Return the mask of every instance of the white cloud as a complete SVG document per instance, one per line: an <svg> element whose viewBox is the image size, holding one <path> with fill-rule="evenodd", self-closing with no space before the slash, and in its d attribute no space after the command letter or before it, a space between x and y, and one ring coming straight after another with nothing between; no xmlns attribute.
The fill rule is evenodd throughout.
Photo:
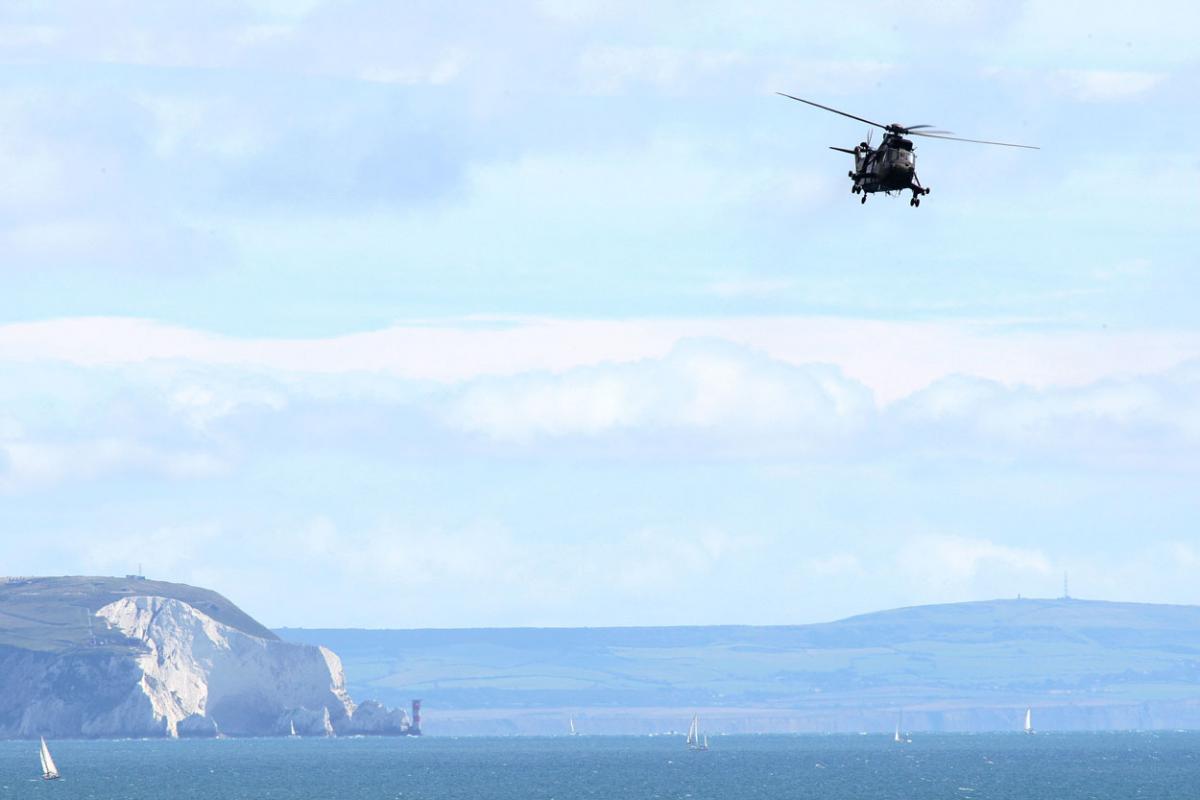
<svg viewBox="0 0 1200 800"><path fill-rule="evenodd" d="M531 562L532 546L517 543L509 531L493 524L477 522L457 527L423 528L405 524L385 523L359 530L339 530L329 518L318 518L300 535L306 549L300 555L341 571L353 579L389 584L402 574L408 591L454 591L453 586L463 591L486 584L494 586L518 583L509 573L513 570L524 570Z"/></svg>
<svg viewBox="0 0 1200 800"><path fill-rule="evenodd" d="M558 373L583 367L663 358L684 339L713 339L760 351L772 359L795 366L818 363L836 364L848 378L864 383L886 405L951 374L970 375L1007 385L1082 386L1102 379L1163 371L1200 354L1200 333L1189 331L1011 331L1008 325L964 322L924 323L812 317L592 320L509 317L414 321L375 331L316 339L232 338L146 320L127 318L78 318L0 325L0 363L62 362L84 366L110 366L167 360L306 374L380 373L409 380L460 383L487 376L509 376L542 371Z"/></svg>
<svg viewBox="0 0 1200 800"><path fill-rule="evenodd" d="M403 65L365 66L357 73L357 77L367 82L400 85L419 85L426 84L436 86L445 85L457 78L464 68L467 58L461 51L452 51L431 63L416 65Z"/></svg>
<svg viewBox="0 0 1200 800"><path fill-rule="evenodd" d="M1056 75L1069 94L1079 100L1099 102L1124 100L1146 93L1165 80L1167 74L1155 72L1099 70L1060 70Z"/></svg>
<svg viewBox="0 0 1200 800"><path fill-rule="evenodd" d="M236 411L248 408L267 409L276 412L283 410L289 401L283 387L256 386L253 381L244 381L239 384L216 376L197 376L193 378L185 373L172 381L173 385L167 388L167 404L170 412L185 420L188 425L199 430L207 429L215 422L228 416Z"/></svg>
<svg viewBox="0 0 1200 800"><path fill-rule="evenodd" d="M217 456L205 451L190 449L166 449L139 442L109 437L75 439L65 442L53 442L25 439L0 440L0 493L38 489L69 481L87 481L115 473L148 472L178 479L210 477L222 473L226 466Z"/></svg>
<svg viewBox="0 0 1200 800"><path fill-rule="evenodd" d="M726 72L744 62L745 57L737 51L714 51L694 50L666 47L643 47L609 45L587 49L580 57L580 68L585 85L593 91L604 93L616 93L630 84L646 83L660 90L678 91L704 85L712 81L714 77Z"/></svg>
<svg viewBox="0 0 1200 800"><path fill-rule="evenodd" d="M1104 265L1097 267L1093 274L1097 280L1108 282L1127 281L1144 281L1152 274L1153 264L1148 258L1134 258Z"/></svg>
<svg viewBox="0 0 1200 800"><path fill-rule="evenodd" d="M1125 148L1079 158L1065 171L1055 185L1047 187L1040 200L1048 208L1056 208L1064 212L1057 217L1061 222L1076 221L1102 226L1120 226L1130 219L1129 186L1141 187L1137 207L1141 215L1140 230L1145 235L1191 236L1200 230L1200 199L1190 188L1200 177L1200 168L1194 158L1168 148L1152 154ZM1169 250L1156 266L1160 270L1169 264L1185 268L1192 254ZM1142 289L1152 281L1144 279L1134 284ZM1087 198L1087 203L1080 203L1078 198Z"/></svg>
<svg viewBox="0 0 1200 800"><path fill-rule="evenodd" d="M838 552L822 557L809 558L802 562L802 571L820 577L828 578L833 577L858 576L865 574L864 567L858 556L852 553L844 552Z"/></svg>
<svg viewBox="0 0 1200 800"><path fill-rule="evenodd" d="M149 112L153 121L153 131L148 137L153 154L160 159L179 157L186 159L193 158L198 154L234 161L247 159L258 154L266 147L270 137L264 126L227 98L215 98L185 94L144 93L137 96L137 104Z"/></svg>
<svg viewBox="0 0 1200 800"><path fill-rule="evenodd" d="M543 13L552 18L569 22L577 23L591 20L606 10L611 8L611 4L596 0L540 0L537 4Z"/></svg>
<svg viewBox="0 0 1200 800"><path fill-rule="evenodd" d="M896 65L886 62L869 60L818 60L787 57L773 60L763 65L764 78L758 88L765 92L783 91L787 93L801 96L842 97L865 91L894 76L897 70Z"/></svg>
<svg viewBox="0 0 1200 800"><path fill-rule="evenodd" d="M897 557L897 565L902 574L915 585L932 588L936 591L938 587L953 589L974 583L978 586L992 585L995 581L1051 575L1051 565L1047 556L1040 550L1002 545L987 539L952 535L918 535L906 539Z"/></svg>
<svg viewBox="0 0 1200 800"><path fill-rule="evenodd" d="M1169 72L1131 69L1048 69L997 67L989 67L982 71L983 76L1012 83L1031 95L1044 92L1048 90L1055 95L1083 103L1112 103L1133 100L1149 92L1170 78Z"/></svg>
<svg viewBox="0 0 1200 800"><path fill-rule="evenodd" d="M703 287L705 292L721 297L733 298L740 297L769 297L794 289L797 284L795 280L778 278L735 278L724 280L715 281Z"/></svg>
<svg viewBox="0 0 1200 800"><path fill-rule="evenodd" d="M950 434L936 437L926 445L964 452L985 452L1004 455L1037 452L1071 458L1086 458L1095 453L1108 459L1124 454L1165 461L1180 453L1191 453L1200 443L1200 361L1192 361L1165 372L1122 379L1108 379L1077 387L1006 387L994 382L960 376L942 379L893 406L893 419L908 429L914 441L920 442L920 429L940 429Z"/></svg>
<svg viewBox="0 0 1200 800"><path fill-rule="evenodd" d="M335 603L310 611L315 621L330 616L330 607L348 616L335 623L345 625L364 618L363 605L387 607L371 614L395 624L416 614L432 625L459 615L457 624L487 624L514 618L534 625L579 623L570 609L591 608L585 618L597 624L612 619L615 605L655 598L655 608L640 608L639 624L673 624L685 619L696 604L720 605L720 596L701 587L712 586L725 568L753 563L762 553L762 542L752 537L739 537L711 526L688 530L659 527L637 527L582 539L565 531L547 538L524 536L504 525L477 519L456 525L421 526L401 521L384 521L360 529L319 516L286 536L300 545L278 553L271 546L274 537L259 533L247 537L246 547L255 554L259 549L290 576L320 574L323 581L349 586L344 610Z"/></svg>
<svg viewBox="0 0 1200 800"><path fill-rule="evenodd" d="M870 391L843 376L836 368L816 365L793 367L727 344L688 341L663 359L632 364L582 368L558 375L541 375L479 382L468 386L446 411L449 423L466 431L481 433L500 440L524 440L540 436L596 435L601 433L639 430L651 435L680 430L746 439L786 436L812 443L860 429L875 411Z"/></svg>
<svg viewBox="0 0 1200 800"><path fill-rule="evenodd" d="M1164 349L1137 351L1135 337L1111 346L1103 334L1092 339L1091 366L1074 359L1088 337L1064 343L1048 335L1036 341L1062 360L1030 361L1025 334L1014 343L982 337L946 357L924 326L866 323L839 342L842 321L756 320L737 326L719 323L514 321L506 324L422 325L323 340L238 340L131 320L76 320L0 327L0 366L5 367L3 438L9 465L8 488L47 485L139 470L180 477L209 475L226 468L262 445L329 435L326 445L351 454L403 441L405 449L484 446L499 454L544 445L626 457L640 451L718 459L768 454L824 454L865 463L896 458L1007 461L1023 457L1113 465L1186 466L1200 446L1200 359L1136 375L1133 366L1169 360L1187 340L1147 338ZM941 372L958 361L1002 378L1053 373L1036 383ZM680 336L690 330L732 333L731 339ZM927 375L934 379L897 400L896 385L911 386ZM1131 374L1111 374L1126 363Z"/></svg>
<svg viewBox="0 0 1200 800"><path fill-rule="evenodd" d="M149 530L127 531L105 531L103 536L87 536L73 557L82 560L84 568L91 574L132 574L140 565L144 574L159 575L186 572L196 564L204 562L213 549L222 552L221 541L228 535L217 524L209 523L164 526Z"/></svg>
<svg viewBox="0 0 1200 800"><path fill-rule="evenodd" d="M723 531L711 529L682 533L678 531L655 529L640 529L618 537L605 545L606 554L599 552L599 548L588 548L588 580L609 582L631 596L659 596L666 588L696 586L708 581L726 560L738 560L754 549L753 544L738 540Z"/></svg>
<svg viewBox="0 0 1200 800"><path fill-rule="evenodd" d="M1194 3L1177 0L1165 0L1143 8L1136 8L1123 4L1090 2L1086 0L1033 0L1020 5L1019 17L1010 32L1011 52L1015 58L1030 53L1057 63L1144 63L1170 65L1194 61L1194 31L1200 22L1200 11Z"/></svg>
<svg viewBox="0 0 1200 800"><path fill-rule="evenodd" d="M0 168L6 176L0 196L0 208L24 208L50 205L59 202L72 187L71 165L64 156L47 143L35 141L33 135L18 136L11 129L0 131Z"/></svg>
<svg viewBox="0 0 1200 800"><path fill-rule="evenodd" d="M818 179L790 164L732 162L724 143L678 136L655 136L648 140L584 152L565 150L527 154L516 160L475 165L470 172L470 204L459 210L479 230L490 230L498 213L520 212L520 219L537 220L540 226L549 221L566 233L591 230L596 218L606 219L605 236L614 237L627 230L645 231L668 224L685 230L705 226L728 214L755 213L764 204L795 206L813 202ZM457 216L445 223L460 226L465 222Z"/></svg>
<svg viewBox="0 0 1200 800"><path fill-rule="evenodd" d="M0 26L0 47L11 49L42 47L55 43L61 37L62 31L55 26L43 24L7 24Z"/></svg>

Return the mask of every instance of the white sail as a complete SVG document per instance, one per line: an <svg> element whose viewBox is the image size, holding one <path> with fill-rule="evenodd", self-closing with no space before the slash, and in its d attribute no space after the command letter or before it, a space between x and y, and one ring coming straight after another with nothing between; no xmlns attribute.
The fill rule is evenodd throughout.
<svg viewBox="0 0 1200 800"><path fill-rule="evenodd" d="M573 717L569 717L569 729L570 735L574 736L577 735L577 731Z"/></svg>
<svg viewBox="0 0 1200 800"><path fill-rule="evenodd" d="M297 737L297 733L294 724L294 719L290 723L290 731L289 736L293 737Z"/></svg>
<svg viewBox="0 0 1200 800"><path fill-rule="evenodd" d="M1027 733L1032 733L1033 731L1031 717L1031 708L1027 708L1025 717L1024 726L1024 731Z"/></svg>
<svg viewBox="0 0 1200 800"><path fill-rule="evenodd" d="M694 715L688 730L687 739L687 745L690 750L708 750L707 735L701 736L698 715Z"/></svg>
<svg viewBox="0 0 1200 800"><path fill-rule="evenodd" d="M59 777L59 773L43 736L41 739L39 755L44 779L53 779Z"/></svg>
<svg viewBox="0 0 1200 800"><path fill-rule="evenodd" d="M895 729L894 738L894 743L901 743L902 741L899 728L898 722Z"/></svg>

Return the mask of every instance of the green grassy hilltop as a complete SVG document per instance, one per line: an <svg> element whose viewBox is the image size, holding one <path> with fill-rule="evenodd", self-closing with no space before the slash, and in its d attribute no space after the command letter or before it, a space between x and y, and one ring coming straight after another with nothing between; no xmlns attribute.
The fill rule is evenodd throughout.
<svg viewBox="0 0 1200 800"><path fill-rule="evenodd" d="M186 602L216 620L256 636L275 639L275 635L216 592L186 585L145 579L134 576L121 578L113 577L68 576L64 577L0 578L0 646L43 652L64 652L94 644L101 647L123 648L127 646L123 638L94 623L93 616L98 609L125 596L148 595L173 598Z"/></svg>

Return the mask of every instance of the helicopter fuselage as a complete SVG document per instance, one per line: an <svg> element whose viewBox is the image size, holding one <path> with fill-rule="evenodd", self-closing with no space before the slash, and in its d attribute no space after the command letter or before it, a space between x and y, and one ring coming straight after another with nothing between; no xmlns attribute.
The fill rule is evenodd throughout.
<svg viewBox="0 0 1200 800"><path fill-rule="evenodd" d="M872 149L862 143L856 148L855 159L855 180L865 192L894 191L906 190L912 188L915 172L915 155L912 150L912 143L907 140L885 140L878 149Z"/></svg>
<svg viewBox="0 0 1200 800"><path fill-rule="evenodd" d="M916 158L911 141L898 135L888 133L877 149L862 141L854 150L855 169L848 174L853 181L852 192L865 195L880 192L888 193L909 190L913 192L914 206L919 203L918 197L929 192L920 183L916 176L915 167Z"/></svg>

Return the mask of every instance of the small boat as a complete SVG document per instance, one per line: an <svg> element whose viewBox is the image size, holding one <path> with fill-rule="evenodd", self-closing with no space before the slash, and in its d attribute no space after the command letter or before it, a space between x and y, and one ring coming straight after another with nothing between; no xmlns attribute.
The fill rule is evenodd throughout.
<svg viewBox="0 0 1200 800"><path fill-rule="evenodd" d="M59 779L61 776L54 762L44 738L45 737L41 737L40 744L40 759L42 771L42 779L47 781Z"/></svg>
<svg viewBox="0 0 1200 800"><path fill-rule="evenodd" d="M573 716L569 718L569 736L577 736L578 734L575 724Z"/></svg>
<svg viewBox="0 0 1200 800"><path fill-rule="evenodd" d="M893 742L897 743L904 743L900 733L899 723L897 723L895 730Z"/></svg>
<svg viewBox="0 0 1200 800"><path fill-rule="evenodd" d="M1024 725L1024 732L1027 734L1033 734L1034 732L1032 725L1031 712L1031 708L1027 708L1025 716Z"/></svg>
<svg viewBox="0 0 1200 800"><path fill-rule="evenodd" d="M289 738L299 738L299 735L295 729L294 720L289 721L290 729Z"/></svg>
<svg viewBox="0 0 1200 800"><path fill-rule="evenodd" d="M688 730L686 743L689 750L698 751L707 751L709 748L706 734L701 738L698 715L694 715Z"/></svg>

